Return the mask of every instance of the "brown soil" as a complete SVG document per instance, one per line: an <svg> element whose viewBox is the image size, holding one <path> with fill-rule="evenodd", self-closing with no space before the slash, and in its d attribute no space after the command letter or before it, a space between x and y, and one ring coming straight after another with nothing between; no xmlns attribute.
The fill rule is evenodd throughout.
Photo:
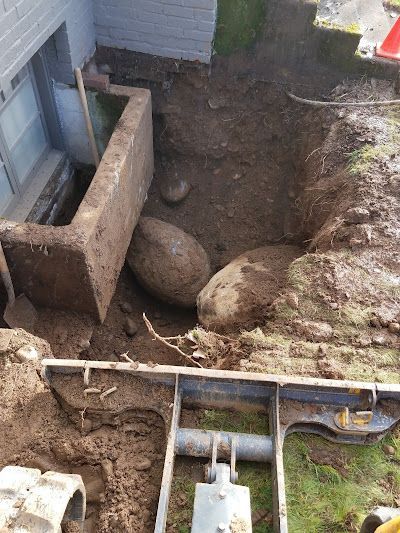
<svg viewBox="0 0 400 533"><path fill-rule="evenodd" d="M69 413L77 423L73 424L52 393L39 377L33 364L12 363L6 355L1 364L0 394L4 401L0 421L2 429L0 436L1 457L0 468L9 464L38 468L43 471L52 470L82 475L87 491L88 506L85 530L89 533L123 532L130 531L147 532L152 530L154 522L162 470L165 441L165 422L154 412L129 411L113 426L108 423L89 426L90 409ZM30 343L39 347L41 342L29 337ZM74 391L71 382L64 390ZM132 404L139 405L132 397L132 391L126 391L131 394ZM124 396L124 405L130 402ZM163 394L157 393L158 402ZM169 404L166 396L163 404Z"/></svg>
<svg viewBox="0 0 400 533"><path fill-rule="evenodd" d="M314 463L320 465L326 465L331 466L338 471L340 475L344 478L346 478L348 474L348 469L346 463L346 457L338 453L338 449L325 446L320 444L319 441L310 441L309 446L308 455L310 460Z"/></svg>

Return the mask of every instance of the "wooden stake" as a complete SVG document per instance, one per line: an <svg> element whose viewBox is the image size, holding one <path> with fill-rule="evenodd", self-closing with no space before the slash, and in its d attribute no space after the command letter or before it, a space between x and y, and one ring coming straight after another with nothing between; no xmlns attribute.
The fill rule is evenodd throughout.
<svg viewBox="0 0 400 533"><path fill-rule="evenodd" d="M96 144L94 134L93 128L89 112L85 89L84 86L81 70L80 68L75 68L75 75L82 105L88 135L93 158L96 168L98 168L100 161L99 155Z"/></svg>

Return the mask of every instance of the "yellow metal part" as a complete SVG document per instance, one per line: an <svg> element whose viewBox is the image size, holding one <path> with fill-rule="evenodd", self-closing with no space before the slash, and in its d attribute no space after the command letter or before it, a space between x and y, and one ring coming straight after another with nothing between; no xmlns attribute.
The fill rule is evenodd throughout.
<svg viewBox="0 0 400 533"><path fill-rule="evenodd" d="M372 420L374 414L370 411L363 411L361 412L357 412L351 416L351 420L353 424L358 425L365 425L369 424Z"/></svg>
<svg viewBox="0 0 400 533"><path fill-rule="evenodd" d="M345 407L340 413L338 417L338 421L339 423L342 427L346 427L348 426L350 421L349 418L349 411L348 407Z"/></svg>
<svg viewBox="0 0 400 533"><path fill-rule="evenodd" d="M387 522L379 526L375 531L375 533L400 533L400 516L398 516Z"/></svg>

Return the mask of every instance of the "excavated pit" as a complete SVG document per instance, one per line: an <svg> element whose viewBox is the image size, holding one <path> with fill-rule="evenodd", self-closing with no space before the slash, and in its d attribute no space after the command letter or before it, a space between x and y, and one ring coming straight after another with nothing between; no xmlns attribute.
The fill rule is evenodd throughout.
<svg viewBox="0 0 400 533"><path fill-rule="evenodd" d="M196 237L209 255L213 274L242 253L267 244L296 245L305 252L291 267L286 285L275 300L267 303L269 313L226 338L202 331L198 342L210 356L204 366L343 378L398 381L398 360L399 336L387 327L399 320L399 300L393 290L398 280L398 220L397 119L397 114L388 114L389 122L374 134L370 133L383 115L376 110L367 115L325 110L310 110L291 101L282 86L249 79L210 78L201 68L187 75L175 76L172 84L136 77L136 85L152 89L155 157L155 173L142 214L169 222ZM132 432L106 425L93 429L82 412L81 425L73 425L53 397L25 366L34 395L18 402L22 391L17 388L8 423L20 445L10 452L4 442L1 464L16 463L47 468L49 464L69 470L83 468L96 486L88 517L88 531L152 531L161 476L166 431L160 418L137 413L125 422L133 427ZM135 361L184 365L185 361L168 347L153 340L141 318L144 311L157 331L162 336L182 335L197 325L197 313L164 304L141 288L128 266L124 266L104 322L99 326L85 316L41 308L35 334L48 341L55 357L119 361L123 352ZM163 183L173 178L186 179L190 185L189 195L178 205L166 204L161 195ZM375 90L367 81L361 86L340 88L332 97L342 94L351 99L361 94L367 97ZM351 224L346 218L348 210L361 207L369 212L368 220ZM178 476L200 477L201 462L194 466L178 463ZM13 362L2 370L7 381L21 379L20 364ZM133 467L137 453L152 461L146 473ZM137 331L132 335L126 333L127 317L136 324ZM58 391L61 398L72 393L73 383ZM178 498L173 508L187 510L188 502ZM120 73L112 82L133 84ZM390 83L377 88L391 98ZM107 461L113 462L113 476L107 479ZM57 455L57 444L65 453L60 459ZM168 531L176 531L174 523L170 523ZM25 428L28 412L32 422Z"/></svg>

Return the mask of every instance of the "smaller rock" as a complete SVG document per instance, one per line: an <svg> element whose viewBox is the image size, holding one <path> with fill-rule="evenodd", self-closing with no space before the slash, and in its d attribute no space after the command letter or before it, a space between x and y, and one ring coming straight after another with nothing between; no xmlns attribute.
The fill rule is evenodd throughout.
<svg viewBox="0 0 400 533"><path fill-rule="evenodd" d="M385 443L382 447L383 452L387 455L393 456L394 454L395 456L396 451L394 447L390 445L386 444Z"/></svg>
<svg viewBox="0 0 400 533"><path fill-rule="evenodd" d="M236 173L233 177L232 179L236 181L237 180L239 180L242 176L242 174L240 173Z"/></svg>
<svg viewBox="0 0 400 533"><path fill-rule="evenodd" d="M165 202L169 204L175 204L179 203L184 200L189 193L191 188L190 184L184 179L176 179L164 182L161 184L160 191L162 197Z"/></svg>
<svg viewBox="0 0 400 533"><path fill-rule="evenodd" d="M127 314L129 314L133 312L133 308L131 304L129 303L130 302L124 301L120 303L120 307L121 311Z"/></svg>
<svg viewBox="0 0 400 533"><path fill-rule="evenodd" d="M333 329L329 324L324 322L306 321L296 320L295 322L296 330L301 334L305 335L308 340L318 342L330 339L333 334Z"/></svg>
<svg viewBox="0 0 400 533"><path fill-rule="evenodd" d="M298 296L295 292L291 292L287 294L285 298L286 303L290 308L295 310L298 309L299 305L299 301Z"/></svg>
<svg viewBox="0 0 400 533"><path fill-rule="evenodd" d="M85 418L82 422L81 426L83 434L84 433L88 433L92 430L93 426L93 424L91 420L89 418Z"/></svg>
<svg viewBox="0 0 400 533"><path fill-rule="evenodd" d="M381 332L383 333L375 333L372 337L372 343L378 346L383 346L390 345L391 343L390 335L386 332Z"/></svg>
<svg viewBox="0 0 400 533"><path fill-rule="evenodd" d="M114 471L113 468L113 464L111 460L107 459L106 459L101 462L103 480L106 482L109 478L113 476Z"/></svg>
<svg viewBox="0 0 400 533"><path fill-rule="evenodd" d="M359 347L367 347L371 345L372 341L371 337L367 334L366 333L362 333L357 337L356 341Z"/></svg>
<svg viewBox="0 0 400 533"><path fill-rule="evenodd" d="M127 317L124 323L124 330L128 336L132 337L137 334L138 328L138 327L135 321L128 317Z"/></svg>
<svg viewBox="0 0 400 533"><path fill-rule="evenodd" d="M152 463L148 458L144 458L142 459L138 459L138 460L134 462L133 467L136 471L143 471L147 470L152 467Z"/></svg>
<svg viewBox="0 0 400 533"><path fill-rule="evenodd" d="M348 210L345 214L345 219L347 223L352 224L361 224L367 222L370 218L370 213L367 209L360 207L356 207Z"/></svg>
<svg viewBox="0 0 400 533"><path fill-rule="evenodd" d="M216 168L215 170L214 168L213 175L217 175L216 176L220 174L221 172L221 168Z"/></svg>
<svg viewBox="0 0 400 533"><path fill-rule="evenodd" d="M231 209L228 209L227 213L227 217L229 218L233 218L235 214L235 212L233 208L229 208Z"/></svg>
<svg viewBox="0 0 400 533"><path fill-rule="evenodd" d="M88 350L90 348L91 344L89 339L81 339L79 342L79 347L80 347L82 351Z"/></svg>
<svg viewBox="0 0 400 533"><path fill-rule="evenodd" d="M388 324L388 331L391 333L398 334L400 331L400 324L397 322L392 322Z"/></svg>
<svg viewBox="0 0 400 533"><path fill-rule="evenodd" d="M16 358L22 363L27 362L31 362L38 361L39 359L39 354L35 347L28 345L26 345L22 347L15 353Z"/></svg>

